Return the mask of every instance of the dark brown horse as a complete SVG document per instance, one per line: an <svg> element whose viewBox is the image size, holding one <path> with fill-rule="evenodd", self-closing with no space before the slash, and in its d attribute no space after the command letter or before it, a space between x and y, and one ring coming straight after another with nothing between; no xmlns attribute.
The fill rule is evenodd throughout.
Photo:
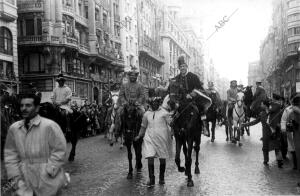
<svg viewBox="0 0 300 196"><path fill-rule="evenodd" d="M142 117L138 116L137 107L136 105L130 102L129 104L124 106L124 111L122 115L121 116L121 130L123 133L125 146L127 147L129 166L129 171L127 177L127 179L132 179L133 175L132 159L132 155L131 146L133 145L135 151L136 159L136 165L135 165L138 171L141 170L142 166L142 160L141 162L142 156L142 144L143 140L142 138L136 141L134 139L139 133L139 132L141 125Z"/></svg>
<svg viewBox="0 0 300 196"><path fill-rule="evenodd" d="M185 172L188 178L187 186L191 187L195 185L194 184L192 178L191 170L192 158L192 151L194 147L196 153L195 170L195 174L200 174L199 165L199 160L198 162L200 148L202 127L203 125L201 119L200 112L196 105L193 101L187 100L185 98L184 90L180 84L174 81L171 81L169 87L169 95L170 99L169 104L172 108L172 105L177 105L173 118L172 127L174 130L174 134L176 142L176 149L175 162L178 168L178 172ZM180 154L182 146L184 151L185 159L185 167L180 166Z"/></svg>
<svg viewBox="0 0 300 196"><path fill-rule="evenodd" d="M67 131L67 124L66 119L62 114L59 108L48 102L44 102L46 103L41 103L40 108L40 112L39 112L41 116L48 118L56 122L61 128L65 135L67 141L72 143L72 148L70 152L68 160L70 161L74 161L76 150L76 146L79 139L82 131L87 128L87 121L88 117L82 112L76 111L78 110L73 110L73 114L71 115L70 116L70 131Z"/></svg>

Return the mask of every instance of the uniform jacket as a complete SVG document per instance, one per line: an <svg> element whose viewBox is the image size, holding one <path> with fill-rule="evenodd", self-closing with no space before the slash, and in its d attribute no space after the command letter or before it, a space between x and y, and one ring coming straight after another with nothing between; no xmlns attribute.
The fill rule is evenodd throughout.
<svg viewBox="0 0 300 196"><path fill-rule="evenodd" d="M231 88L227 90L227 98L228 104L234 102L232 101L236 101L238 90L237 92L237 88Z"/></svg>
<svg viewBox="0 0 300 196"><path fill-rule="evenodd" d="M187 95L188 94L190 93L195 89L196 89L204 91L204 89L201 82L198 77L198 76L190 72L189 72L184 76L183 76L180 74L175 77L176 82L181 84L185 90Z"/></svg>
<svg viewBox="0 0 300 196"><path fill-rule="evenodd" d="M122 85L120 90L119 97L119 105L123 105L129 102L129 101L138 102L138 104L143 105L145 101L146 98L145 93L146 92L144 87L141 83L137 82L133 83L129 82L127 83Z"/></svg>
<svg viewBox="0 0 300 196"><path fill-rule="evenodd" d="M46 196L51 195L56 195L57 191L66 184L66 178L62 168L65 161L66 151L66 140L58 124L51 120L41 117L38 115L32 119L29 124L29 130L26 129L24 125L24 120L18 121L11 125L8 131L7 139L5 147L5 165L7 170L7 174L9 179L16 177L21 178L25 183L27 189L34 191L38 195Z"/></svg>
<svg viewBox="0 0 300 196"><path fill-rule="evenodd" d="M266 93L264 88L260 86L259 85L256 89L255 93L253 97L253 101L251 105L251 108L255 110L256 109L260 107L261 102L265 100L267 97Z"/></svg>

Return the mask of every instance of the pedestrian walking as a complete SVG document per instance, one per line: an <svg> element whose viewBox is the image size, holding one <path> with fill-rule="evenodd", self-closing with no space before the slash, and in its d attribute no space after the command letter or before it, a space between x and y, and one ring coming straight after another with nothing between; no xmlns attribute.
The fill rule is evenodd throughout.
<svg viewBox="0 0 300 196"><path fill-rule="evenodd" d="M293 130L292 126L291 121L293 117L293 107L294 106L290 105L285 108L281 118L281 130L283 134L286 134L288 146L288 150L291 154L293 159L293 169L296 170L297 168L297 159L296 155L294 142L293 137Z"/></svg>
<svg viewBox="0 0 300 196"><path fill-rule="evenodd" d="M262 139L261 139L263 143L262 151L263 151L264 162L263 162L265 166L268 166L269 158L269 151L275 150L275 154L279 169L280 167L281 169L283 164L282 155L280 149L280 138L278 133L274 129L273 132L268 122L272 121L272 119L270 120L268 119L269 115L269 109L271 104L269 100L265 99L261 104L261 106L260 111L258 116L254 121L247 123L243 123L241 127L252 126L260 122L261 122L262 126Z"/></svg>
<svg viewBox="0 0 300 196"><path fill-rule="evenodd" d="M162 100L160 97L151 101L150 102L150 110L145 113L143 117L141 128L139 134L135 139L136 141L143 137L144 137L143 148L145 154L145 158L148 159L149 183L148 181L147 186L151 187L155 184L154 167L154 159L159 157L160 165L159 184L165 184L164 176L166 167L166 159L170 156L171 152L172 143L171 134L171 130L169 126L170 118L170 113L164 107L160 107Z"/></svg>
<svg viewBox="0 0 300 196"><path fill-rule="evenodd" d="M297 93L294 97L292 101L293 107L292 105L293 114L292 125L294 133L293 137L294 141L296 156L297 160L300 160L300 125L299 127L300 119L300 93ZM300 167L300 161L297 161L297 168L299 171Z"/></svg>
<svg viewBox="0 0 300 196"><path fill-rule="evenodd" d="M30 196L35 195L40 196L45 196L56 195L61 188L68 183L69 177L65 173L62 166L65 162L66 150L66 140L58 124L51 120L41 117L38 113L40 101L40 97L34 94L21 95L20 109L23 119L12 124L9 128L4 153L8 179L16 183L15 191L17 195L23 195Z"/></svg>

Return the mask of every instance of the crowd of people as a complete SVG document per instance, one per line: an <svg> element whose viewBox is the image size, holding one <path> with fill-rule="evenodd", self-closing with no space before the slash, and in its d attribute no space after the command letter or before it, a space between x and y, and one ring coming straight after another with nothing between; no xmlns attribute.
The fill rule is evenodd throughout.
<svg viewBox="0 0 300 196"><path fill-rule="evenodd" d="M67 185L69 181L69 175L65 173L62 167L66 156L66 140L60 127L56 122L40 116L38 112L41 99L41 93L34 92L25 94L20 97L20 107L22 119L12 124L8 131L4 153L5 162L8 178L15 182L17 195L55 195L62 187ZM145 108L146 104L146 98L144 86L137 81L139 72L133 68L128 74L129 80L126 84L122 84L119 91L117 86L111 94L109 101L116 95L120 98L116 103L101 105L94 103L78 106L76 102L71 102L72 93L70 88L65 85L65 80L63 76L59 76L57 80L59 84L53 91L53 104L61 109L69 125L68 115L75 111L79 111L88 117L88 126L84 136L91 135L102 132L113 124L117 133L121 126L121 117L128 105L132 104L136 106L138 115L141 119L141 127L138 134L134 139L135 141L144 139L143 148L148 164L149 179L148 186L153 187L155 183L154 168L154 159L158 158L160 162L159 184L165 184L164 177L166 165L166 160L170 155L172 144L171 136L173 135L171 120L172 113L171 108L158 94L150 99L148 103L149 108ZM257 82L256 92L248 109L246 105L244 110L257 111L250 114L256 120L249 122L243 122L239 125L241 129L262 122L262 148L264 160L263 164L268 166L269 158L269 151L275 150L275 155L280 169L283 165L283 159L287 159L287 152L291 152L295 170L300 170L300 93L291 96L287 106L283 98L278 95L274 94L272 100L268 98L260 82ZM216 112L215 120L222 109L223 104L217 91L214 87L213 83L209 83L209 89L204 89L203 84L195 74L189 71L184 57L178 57L178 68L181 72L174 79L183 89L184 101L201 100L198 96L210 97L210 104L199 101L195 101L196 110L199 114L203 130L210 133L208 123L211 118L203 118L210 107ZM228 97L227 101L226 116L234 111L235 103L245 101L244 87L233 80L227 93ZM166 90L170 87L164 85L159 89ZM215 139L215 135L212 131L212 143ZM212 128L215 129L215 121Z"/></svg>

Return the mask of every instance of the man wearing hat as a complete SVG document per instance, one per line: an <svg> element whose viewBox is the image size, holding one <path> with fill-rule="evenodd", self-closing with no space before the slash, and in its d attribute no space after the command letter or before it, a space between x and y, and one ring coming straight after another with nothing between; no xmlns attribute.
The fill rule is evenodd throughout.
<svg viewBox="0 0 300 196"><path fill-rule="evenodd" d="M211 81L209 82L208 83L208 89L205 91L207 92L209 97L211 98L212 102L211 106L208 109L207 114L206 112L207 120L206 129L207 129L209 133L209 122L211 122L212 123L211 132L212 133L211 142L214 142L215 138L215 129L218 112L219 112L222 104L221 99L219 94L214 87L214 83Z"/></svg>
<svg viewBox="0 0 300 196"><path fill-rule="evenodd" d="M227 90L227 103L228 101L227 109L227 116L233 117L232 116L233 110L235 102L236 102L238 90L237 87L237 82L236 80L232 80L230 83L230 89Z"/></svg>
<svg viewBox="0 0 300 196"><path fill-rule="evenodd" d="M62 110L63 115L66 117L67 124L68 130L70 126L69 114L72 114L73 112L69 105L70 101L71 101L72 93L71 89L66 85L65 86L65 81L66 81L62 74L59 74L57 79L55 80L57 81L59 85L53 90L53 104L59 106Z"/></svg>
<svg viewBox="0 0 300 196"><path fill-rule="evenodd" d="M265 90L262 86L262 82L261 81L257 81L256 84L256 89L255 93L253 97L253 101L250 107L251 111L256 111L260 108L261 102L267 99L267 95Z"/></svg>
<svg viewBox="0 0 300 196"><path fill-rule="evenodd" d="M137 107L139 116L142 117L145 111L144 107L145 101L145 89L143 85L137 81L137 80L139 73L136 67L132 67L130 71L128 71L128 75L129 79L128 83L124 83L121 85L118 102L118 106L119 106L116 118L116 127L115 127L117 131L119 131L121 124L121 116L123 113L123 109L125 105L129 104L129 102L133 102Z"/></svg>

